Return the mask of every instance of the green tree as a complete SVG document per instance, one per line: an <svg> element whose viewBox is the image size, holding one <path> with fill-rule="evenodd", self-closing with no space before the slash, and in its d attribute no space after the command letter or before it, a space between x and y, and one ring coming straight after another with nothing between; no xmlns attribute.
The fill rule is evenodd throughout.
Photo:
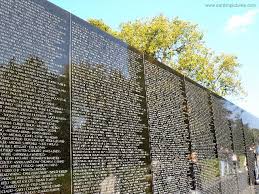
<svg viewBox="0 0 259 194"><path fill-rule="evenodd" d="M105 23L103 20L99 19L88 19L87 22L88 22L94 26L97 27L102 30L114 36L118 37L117 34L117 32L112 30L113 29L106 24Z"/></svg>
<svg viewBox="0 0 259 194"><path fill-rule="evenodd" d="M203 34L199 29L197 25L187 21L182 20L177 17L172 19L169 19L163 15L159 15L150 19L145 19L132 21L120 24L120 31L114 31L101 20L90 19L89 22L94 25L122 40L146 54L155 58L159 61L167 65L196 81L207 88L222 96L230 95L237 96L241 94L245 94L241 84L239 73L240 64L238 61L236 56L222 53L218 55L205 45Z"/></svg>

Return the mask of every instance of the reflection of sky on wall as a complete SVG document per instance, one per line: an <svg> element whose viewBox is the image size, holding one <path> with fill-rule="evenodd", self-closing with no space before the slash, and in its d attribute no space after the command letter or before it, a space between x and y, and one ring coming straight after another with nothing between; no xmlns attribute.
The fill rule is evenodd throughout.
<svg viewBox="0 0 259 194"><path fill-rule="evenodd" d="M84 125L85 127L85 125L87 121L85 115L77 115L73 116L73 127L77 129L81 129ZM79 109L78 111L82 112L86 114L89 113L89 108L85 105L87 104L83 104Z"/></svg>
<svg viewBox="0 0 259 194"><path fill-rule="evenodd" d="M235 120L240 119L241 113L242 110L238 107L232 103L226 100L222 99L222 103L226 110L228 110L229 114L228 115L228 119L231 120Z"/></svg>
<svg viewBox="0 0 259 194"><path fill-rule="evenodd" d="M229 112L228 119L233 120L242 119L243 124L248 126L249 128L258 129L259 131L259 119L250 113L244 110L232 103L226 100L221 99L224 106Z"/></svg>
<svg viewBox="0 0 259 194"><path fill-rule="evenodd" d="M73 120L73 127L77 129L81 129L81 127L85 124L86 120L85 117L81 116L82 117L74 117Z"/></svg>
<svg viewBox="0 0 259 194"><path fill-rule="evenodd" d="M97 56L98 54L102 57L101 58L97 57L95 59L92 63L94 65L101 65L105 67L107 67L106 70L109 75L114 70L119 72L123 75L125 79L129 79L130 78L129 69L129 63L130 61L128 48L127 48L126 44L114 39L114 38L106 34L102 33L101 34L99 29L96 29L98 36L103 36L99 38L103 41L101 41L97 43L101 45L95 48L98 49L95 51Z"/></svg>
<svg viewBox="0 0 259 194"><path fill-rule="evenodd" d="M130 55L130 51L127 44L121 41L93 26L88 23L84 20L75 16L72 16L72 26L76 31L72 31L72 42L73 40L73 33L81 34L80 41L74 44L74 46L86 46L90 49L85 50L83 54L73 53L72 51L72 55L77 57L73 57L73 63L82 64L88 64L94 68L98 67L103 68L107 73L108 76L112 72L117 72L121 74L126 79L130 79L130 64L132 63ZM79 59L76 55L81 56L79 62ZM80 25L79 29L76 25ZM79 43L81 45L76 45ZM72 44L73 47L73 41Z"/></svg>
<svg viewBox="0 0 259 194"><path fill-rule="evenodd" d="M110 45L107 45L103 51L101 52L105 53L105 56L109 56L109 59L105 62L107 63L101 64L107 67L107 73L111 73L112 71L116 71L120 72L125 79L129 79L130 78L129 67L128 68L130 60L129 58L128 49L124 47L122 47L118 48L119 45L112 45L116 47L117 47L113 52L111 55L111 50Z"/></svg>
<svg viewBox="0 0 259 194"><path fill-rule="evenodd" d="M18 7L16 1L9 2L15 9L15 14L11 11L5 14L5 19L1 19L1 25L5 32L1 34L0 49L1 47L0 63L7 64L13 59L16 64L24 64L30 58L36 58L46 64L48 71L56 75L62 75L64 72L64 65L68 65L69 43L68 41L70 37L69 28L70 30L69 21L69 13L56 6L47 6L50 4L45 1L37 1L37 5L33 1L29 1L24 4L19 4ZM30 5L34 8L32 10L29 5Z"/></svg>
<svg viewBox="0 0 259 194"><path fill-rule="evenodd" d="M258 129L259 131L259 119L250 113L249 113L245 111L242 113L242 120L244 125L246 125L247 124L249 128Z"/></svg>

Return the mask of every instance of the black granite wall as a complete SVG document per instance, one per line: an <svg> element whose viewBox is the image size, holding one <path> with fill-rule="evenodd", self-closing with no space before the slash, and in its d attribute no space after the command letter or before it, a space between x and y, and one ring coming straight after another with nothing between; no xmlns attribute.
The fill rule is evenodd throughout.
<svg viewBox="0 0 259 194"><path fill-rule="evenodd" d="M123 42L90 25L85 21L44 0L0 0L0 150L0 193L4 194L15 193L19 194L36 193L62 194L100 193L104 194L132 193L136 194L145 193L189 193L194 190L204 193L247 193L250 185L255 185L255 172L256 162L254 134L259 130L259 122L257 118L161 63L145 55Z"/></svg>

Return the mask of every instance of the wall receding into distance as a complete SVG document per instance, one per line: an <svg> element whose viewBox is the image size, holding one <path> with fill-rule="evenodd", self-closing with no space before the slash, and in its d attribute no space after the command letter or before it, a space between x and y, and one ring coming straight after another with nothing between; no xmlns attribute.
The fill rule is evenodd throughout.
<svg viewBox="0 0 259 194"><path fill-rule="evenodd" d="M164 194L189 193L194 190L204 193L222 194L251 193L250 187L255 184L256 155L254 134L259 131L259 120L252 115L213 93L161 63L145 55L123 42L90 25L85 21L44 0L0 0L0 194L25 194L29 193L68 194L93 194L97 193L106 194L147 193Z"/></svg>

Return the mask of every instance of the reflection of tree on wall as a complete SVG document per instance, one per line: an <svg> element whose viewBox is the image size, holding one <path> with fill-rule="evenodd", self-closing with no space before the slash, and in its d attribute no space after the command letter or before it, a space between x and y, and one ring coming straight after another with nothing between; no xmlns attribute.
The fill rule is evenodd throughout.
<svg viewBox="0 0 259 194"><path fill-rule="evenodd" d="M68 86L68 75L57 75L51 72L43 61L36 57L31 56L22 64L18 64L14 58L7 64L3 64L0 66L1 90L1 95L5 102L2 106L0 116L12 122L12 124L8 127L3 128L4 136L6 137L10 136L8 130L12 129L14 133L19 134L24 138L26 133L28 135L27 140L21 139L22 145L27 145L28 142L31 147L26 146L26 153L30 154L37 153L46 154L38 158L38 163L40 164L49 157L53 160L52 165L56 161L60 161L51 167L50 161L46 166L47 171L64 170L69 170L69 164L69 135L69 110L66 104L69 102L67 91L68 88L64 88L61 84ZM28 157L27 162L32 163L37 159ZM36 170L35 167L32 169L27 171L38 172L42 171L42 169ZM65 98L67 102L59 101L58 97ZM21 151L17 148L13 150L19 153ZM54 155L60 157L59 159L53 159ZM20 171L27 168L23 167L16 170ZM6 114L12 109L12 114ZM57 192L48 192L52 194Z"/></svg>
<svg viewBox="0 0 259 194"><path fill-rule="evenodd" d="M148 153L145 158L141 159L148 167L148 173L145 177L146 181L148 182L150 186L146 189L146 194L153 193L152 189L153 187L152 177L153 178L151 170L151 164L150 145L150 136L148 126L148 116L147 111L146 90L144 70L144 66L143 64L141 71L137 73L138 78L137 81L143 89L142 92L141 92L138 94L144 97L144 98L141 104L141 107L143 111L143 115L141 117L141 124L143 124L144 128L141 133L138 134L142 137L143 137L141 141L142 141L142 143L139 147L139 149L143 149L146 153ZM141 57L141 61L138 62L141 64L143 59Z"/></svg>
<svg viewBox="0 0 259 194"><path fill-rule="evenodd" d="M92 66L87 64L80 65L73 65L74 72L72 72L72 82L77 79L80 80L80 84L84 83L84 90L80 90L80 97L77 96L79 86L73 85L72 96L76 96L79 101L83 102L80 106L76 105L76 100L74 97L72 101L73 121L73 133L78 130L83 130L85 138L90 135L92 139L86 139L89 144L84 147L79 148L82 149L90 150L96 154L92 155L99 158L92 162L86 161L80 164L84 168L89 169L89 175L86 179L84 187L90 189L85 192L94 193L100 191L102 183L108 177L112 176L116 177L117 188L115 192L121 191L121 192L129 190L135 191L143 189L143 185L145 181L144 177L147 173L148 164L143 163L141 166L139 162L145 158L142 145L145 140L141 139L143 134L134 131L143 127L139 118L138 112L142 112L141 107L137 108L131 105L137 104L134 85L130 79L125 77L121 72L115 69L108 69L103 65ZM80 79L76 71L85 72ZM83 65L83 70L79 70ZM95 148L99 150L97 152Z"/></svg>
<svg viewBox="0 0 259 194"><path fill-rule="evenodd" d="M60 138L65 140L65 142L69 142L70 140L70 113L70 107L69 82L69 68L67 64L64 71L64 75L58 76L56 80L54 80L55 82L64 84L62 85L64 86L57 85L58 88L62 90L57 96L58 98L65 99L65 101L54 100L53 103L54 101L55 106L56 106L63 109L64 110L60 113L56 113L53 115L63 118L65 118L56 125L60 126L57 128L59 129L56 134ZM62 151L62 156L65 160L63 165L60 165L61 169L69 169L70 167L70 156L69 151L70 153L70 147L68 143L67 146L63 146L60 148Z"/></svg>
<svg viewBox="0 0 259 194"><path fill-rule="evenodd" d="M233 160L235 167L236 174L238 187L239 191L241 192L248 188L248 180L247 161L246 146L244 130L242 120L242 110L238 107L233 104L229 104L229 112L230 114L229 119L233 140L232 138L233 144L233 148L234 152L233 156Z"/></svg>
<svg viewBox="0 0 259 194"><path fill-rule="evenodd" d="M231 122L231 126L233 139L233 143L234 153L236 156L237 161L236 162L236 168L240 169L244 169L243 166L242 164L241 166L240 158L241 160L244 156L245 158L245 148L243 136L243 132L241 127L241 123L240 120L232 120Z"/></svg>
<svg viewBox="0 0 259 194"><path fill-rule="evenodd" d="M63 85L62 86L58 85L56 86L61 90L59 94L57 96L58 98L65 99L65 101L54 100L53 103L54 101L55 106L63 109L64 110L60 113L55 113L54 115L65 119L60 120L58 124L58 130L55 135L64 140L65 142L64 146L59 146L59 148L62 154L61 157L64 161L64 163L60 165L59 164L59 169L70 169L70 138L70 99L69 90L70 92L69 85L69 67L67 64L64 68L64 74L60 76L59 75L55 81L58 83L62 83ZM63 185L62 186L62 194L70 193L71 188L70 183L71 185L70 178L70 172L69 172L67 173L66 173L65 177L61 177L59 180L59 184Z"/></svg>
<svg viewBox="0 0 259 194"><path fill-rule="evenodd" d="M243 124L244 135L245 139L246 152L247 160L247 164L249 179L249 183L251 184L255 184L255 163L256 159L255 150L255 144L253 131L254 130L249 127L249 124Z"/></svg>

